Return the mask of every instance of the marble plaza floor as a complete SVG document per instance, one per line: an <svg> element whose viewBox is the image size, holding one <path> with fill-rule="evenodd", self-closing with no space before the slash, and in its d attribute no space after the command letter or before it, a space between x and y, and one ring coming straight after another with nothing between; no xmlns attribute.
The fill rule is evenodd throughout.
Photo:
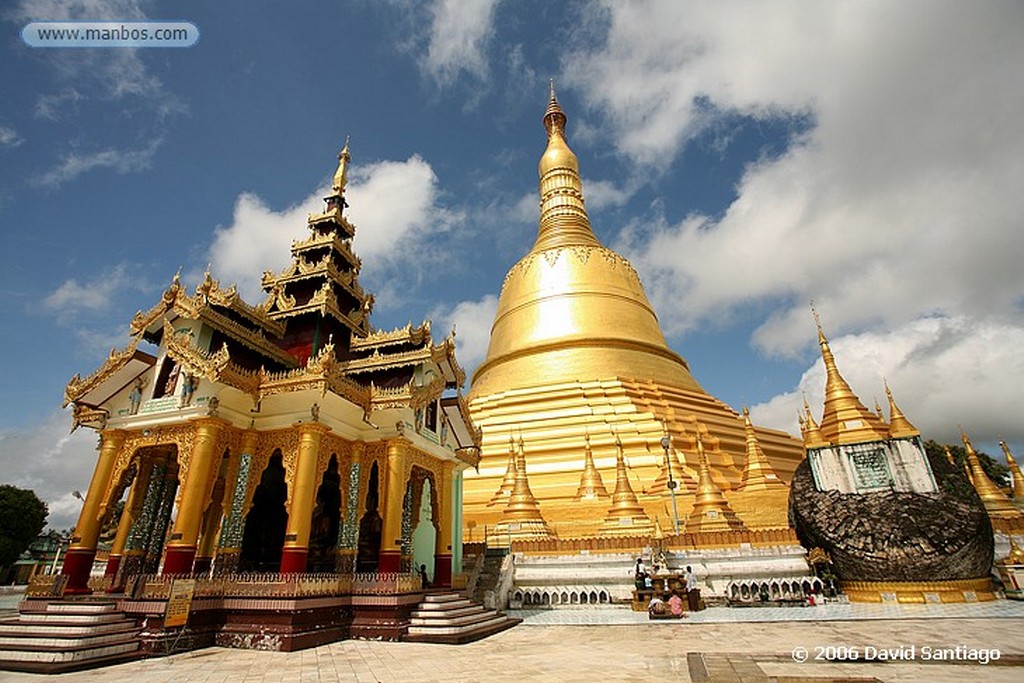
<svg viewBox="0 0 1024 683"><path fill-rule="evenodd" d="M526 619L520 626L479 642L458 646L350 640L290 654L213 648L129 663L104 669L53 676L0 672L3 683L88 683L129 680L133 683L309 683L325 681L437 682L488 681L600 682L607 681L690 681L712 683L821 683L825 681L949 682L978 679L993 683L1024 681L1024 603L1003 602L942 606L831 605L812 608L712 608L681 621L648 622L645 615L614 608L601 608L517 613ZM962 661L935 661L934 656L940 650ZM992 661L987 664L962 659L986 653ZM880 661L881 653L905 657L896 661ZM858 661L840 661L856 654Z"/></svg>

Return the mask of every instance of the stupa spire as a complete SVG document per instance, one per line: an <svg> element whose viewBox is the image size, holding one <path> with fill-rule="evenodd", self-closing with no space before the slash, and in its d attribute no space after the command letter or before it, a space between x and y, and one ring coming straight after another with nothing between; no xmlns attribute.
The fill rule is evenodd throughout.
<svg viewBox="0 0 1024 683"><path fill-rule="evenodd" d="M750 418L749 408L745 407L743 409L747 457L739 490L763 490L785 488L785 484L777 475L760 445Z"/></svg>
<svg viewBox="0 0 1024 683"><path fill-rule="evenodd" d="M861 403L839 371L827 339L823 331L818 314L814 311L819 343L826 372L825 400L821 424L821 432L827 440L835 444L845 444L885 440L888 436L888 431L876 416Z"/></svg>
<svg viewBox="0 0 1024 683"><path fill-rule="evenodd" d="M516 477L516 456L515 443L511 432L509 435L509 456L505 474L501 484L487 504L489 507L499 503L507 503L508 499L515 487Z"/></svg>
<svg viewBox="0 0 1024 683"><path fill-rule="evenodd" d="M579 486L573 501L600 499L607 499L609 496L599 472L595 466L588 432L585 436L585 462Z"/></svg>
<svg viewBox="0 0 1024 683"><path fill-rule="evenodd" d="M1005 441L999 441L1000 445L1006 458L1008 469L1010 470L1011 476L1013 495L1014 499L1024 499L1024 477L1008 446Z"/></svg>
<svg viewBox="0 0 1024 683"><path fill-rule="evenodd" d="M819 448L830 445L829 441L824 436L819 426L812 415L809 405L805 396L804 401L804 430L803 434L804 440L804 445L806 449Z"/></svg>
<svg viewBox="0 0 1024 683"><path fill-rule="evenodd" d="M693 509L687 519L685 529L688 533L712 531L741 530L744 526L729 505L722 492L710 475L710 469L701 434L697 431L696 445L698 453L699 473L698 488Z"/></svg>
<svg viewBox="0 0 1024 683"><path fill-rule="evenodd" d="M539 503L532 493L527 477L524 442L520 436L516 461L516 473L515 486L509 498L501 519L495 526L495 531L499 538L506 535L509 540L548 538L552 535L541 513Z"/></svg>
<svg viewBox="0 0 1024 683"><path fill-rule="evenodd" d="M884 380L885 391L888 399L890 420L889 427L889 436L892 438L911 438L920 436L920 432L905 416L899 408L894 400L893 395L886 381Z"/></svg>
<svg viewBox="0 0 1024 683"><path fill-rule="evenodd" d="M1024 517L1020 511L1016 509L1008 498L988 476L980 465L980 461L969 439L965 433L961 431L961 438L964 445L973 483L989 515L994 520L1012 520L1019 521Z"/></svg>
<svg viewBox="0 0 1024 683"><path fill-rule="evenodd" d="M653 524L641 505L629 482L622 441L616 433L616 485L612 498L612 504L601 528L602 533L612 535L631 535L648 534L653 532Z"/></svg>
<svg viewBox="0 0 1024 683"><path fill-rule="evenodd" d="M538 165L540 201L540 219L537 239L531 251L535 252L556 247L575 245L601 246L593 232L585 207L577 157L568 146L565 133L567 118L558 102L552 80L550 90L550 98L543 120L548 137L547 147Z"/></svg>

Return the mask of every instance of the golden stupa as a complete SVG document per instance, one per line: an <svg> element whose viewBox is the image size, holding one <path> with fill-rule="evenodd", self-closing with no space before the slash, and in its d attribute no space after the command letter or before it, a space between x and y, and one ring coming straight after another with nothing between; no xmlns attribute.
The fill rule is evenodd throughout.
<svg viewBox="0 0 1024 683"><path fill-rule="evenodd" d="M553 91L543 119L548 145L539 163L540 217L538 234L532 249L510 269L504 280L486 358L474 375L469 398L472 418L484 435L480 471L465 478L465 525L482 537L481 529L498 521L501 506L492 504L508 469L507 434L520 433L530 455L530 485L552 532L561 537L597 536L608 511L606 501L575 498L583 480L593 481L592 466L607 483L616 478L617 440L621 441L630 484L648 517L672 516L671 492L663 481L672 470L680 521L693 506L698 473L693 424L698 421L707 432L709 475L745 523L752 528L786 527L786 490L740 491L748 444L742 415L707 393L693 377L685 360L668 346L636 271L624 257L603 246L592 231L585 206L577 158L566 142L566 117ZM755 427L757 441L780 479L787 482L803 455L801 442L780 431ZM661 443L667 432L671 444L667 454ZM588 439L593 466L587 463Z"/></svg>

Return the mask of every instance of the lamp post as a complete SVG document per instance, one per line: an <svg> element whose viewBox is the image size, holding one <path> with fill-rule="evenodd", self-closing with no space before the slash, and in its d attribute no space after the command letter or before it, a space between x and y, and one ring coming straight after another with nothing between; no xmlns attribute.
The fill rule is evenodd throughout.
<svg viewBox="0 0 1024 683"><path fill-rule="evenodd" d="M667 484L671 494L673 512L674 532L677 536L679 533L679 522L676 497L676 491L677 483L673 478L671 468L670 454L671 438L665 425L663 425L664 431L664 435L661 440L661 444L664 450L667 475L668 479Z"/></svg>

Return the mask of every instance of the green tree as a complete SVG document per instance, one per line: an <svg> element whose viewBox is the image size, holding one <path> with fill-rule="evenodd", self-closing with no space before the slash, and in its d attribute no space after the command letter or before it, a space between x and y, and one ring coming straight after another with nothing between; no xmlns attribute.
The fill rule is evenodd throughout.
<svg viewBox="0 0 1024 683"><path fill-rule="evenodd" d="M46 504L38 498L33 491L6 484L0 486L0 568L13 564L43 530L48 512Z"/></svg>
<svg viewBox="0 0 1024 683"><path fill-rule="evenodd" d="M976 450L980 465L991 480L998 486L1004 487L1009 485L1010 479L1009 469L1004 465L983 452ZM926 453L931 457L946 457L944 448L948 447L957 465L963 468L967 462L966 449L961 445L943 445L933 440L929 440L924 443Z"/></svg>

